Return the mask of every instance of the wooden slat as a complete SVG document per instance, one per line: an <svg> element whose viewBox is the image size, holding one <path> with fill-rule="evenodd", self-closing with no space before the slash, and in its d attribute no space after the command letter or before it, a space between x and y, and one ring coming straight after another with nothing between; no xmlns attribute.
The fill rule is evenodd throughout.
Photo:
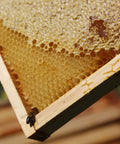
<svg viewBox="0 0 120 144"><path fill-rule="evenodd" d="M37 133L34 134L36 135L32 135L31 138L36 139L43 140L47 137L57 129L61 127L63 125L68 121L81 112L87 108L92 104L98 100L104 95L114 88L115 87L120 84L120 72L118 72L120 69L120 55L118 55L108 63L101 68L89 77L88 78L84 80L79 84L52 104L37 115L37 121L35 125L36 129L38 129ZM41 138L40 136L41 134Z"/></svg>
<svg viewBox="0 0 120 144"><path fill-rule="evenodd" d="M64 137L66 136L66 137L70 135L77 133L75 132L81 133L85 131L89 131L88 130L98 126L107 124L113 121L120 120L120 107L110 106L109 108L109 105L107 109L106 107L106 109L99 112L93 113L95 112L91 113L88 113L88 115L84 115L78 118L75 118L63 127L59 129L56 133L53 134L51 138L52 140Z"/></svg>
<svg viewBox="0 0 120 144"><path fill-rule="evenodd" d="M81 112L87 108L116 86L119 85L120 81L120 71L119 73L120 67L120 55L118 55L108 63L101 68L89 77L84 80L79 84L60 98L53 103L48 107L38 114L36 117L35 129L33 127L31 128L25 123L26 121L27 113L14 85L12 81L5 65L2 59L2 57L0 57L0 79L7 94L15 112L24 131L26 135L27 136L31 138L39 140L43 140L46 138L57 129L63 125L68 121ZM37 131L35 131L36 128Z"/></svg>
<svg viewBox="0 0 120 144"><path fill-rule="evenodd" d="M21 126L26 136L28 136L34 133L35 131L33 127L32 128L24 122L26 122L27 113L22 102L18 93L11 78L7 69L1 56L0 57L0 80L6 93L13 108Z"/></svg>

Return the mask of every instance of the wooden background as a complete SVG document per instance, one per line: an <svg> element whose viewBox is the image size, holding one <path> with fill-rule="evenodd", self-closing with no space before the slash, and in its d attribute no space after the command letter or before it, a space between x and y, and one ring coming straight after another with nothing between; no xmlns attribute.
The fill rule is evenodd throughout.
<svg viewBox="0 0 120 144"><path fill-rule="evenodd" d="M87 110L80 114L65 125L54 133L52 134L50 138L43 142L40 142L28 139L25 137L18 122L14 113L10 105L6 106L1 106L0 109L0 144L16 144L17 141L17 144L42 144L40 143L49 144L62 144L60 143L67 144L116 144L120 144L120 100L118 96L115 92L116 91L113 91L108 94L102 98L98 102L94 104L89 108Z"/></svg>

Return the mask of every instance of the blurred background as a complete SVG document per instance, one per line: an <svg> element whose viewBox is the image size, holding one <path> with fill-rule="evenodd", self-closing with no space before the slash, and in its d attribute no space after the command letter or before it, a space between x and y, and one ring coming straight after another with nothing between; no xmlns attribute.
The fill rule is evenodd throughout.
<svg viewBox="0 0 120 144"><path fill-rule="evenodd" d="M3 89L1 83L0 86L0 144L16 144L17 141L17 144L42 144L40 143L49 144L62 144L60 143L67 144L74 144L72 143L79 144L120 144L120 92L120 87L119 87L114 90L110 92L99 100L99 101L94 104L82 113L77 116L61 128L51 135L49 139L48 139L44 142L40 142L28 139L25 137L18 122L5 93Z"/></svg>

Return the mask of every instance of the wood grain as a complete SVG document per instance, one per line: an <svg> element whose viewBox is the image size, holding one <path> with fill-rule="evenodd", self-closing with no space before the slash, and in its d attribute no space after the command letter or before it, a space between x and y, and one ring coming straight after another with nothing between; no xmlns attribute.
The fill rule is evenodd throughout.
<svg viewBox="0 0 120 144"><path fill-rule="evenodd" d="M8 71L1 56L0 57L0 80L6 93L13 108L21 126L26 136L28 136L35 132L34 128L28 127L30 126L25 123L26 121L27 113L23 104L17 91L12 80Z"/></svg>
<svg viewBox="0 0 120 144"><path fill-rule="evenodd" d="M14 85L5 65L2 59L2 57L0 57L0 79L7 94L15 112L26 136L30 138L43 141L44 140L52 134L52 133L63 125L78 114L85 110L87 108L115 87L120 84L120 71L119 73L120 67L120 55L117 55L117 56L97 71L93 74L84 80L79 84L72 89L41 112L36 116L36 120L35 127L30 128L25 122L26 122L27 113L23 104Z"/></svg>

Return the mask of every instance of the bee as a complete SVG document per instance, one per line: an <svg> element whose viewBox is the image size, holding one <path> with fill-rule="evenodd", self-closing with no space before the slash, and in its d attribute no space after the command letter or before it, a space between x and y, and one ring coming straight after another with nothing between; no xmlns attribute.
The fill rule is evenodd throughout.
<svg viewBox="0 0 120 144"><path fill-rule="evenodd" d="M26 124L30 124L30 127L34 126L34 125L36 121L35 115L38 113L38 109L36 108L34 108L28 115L26 119Z"/></svg>

